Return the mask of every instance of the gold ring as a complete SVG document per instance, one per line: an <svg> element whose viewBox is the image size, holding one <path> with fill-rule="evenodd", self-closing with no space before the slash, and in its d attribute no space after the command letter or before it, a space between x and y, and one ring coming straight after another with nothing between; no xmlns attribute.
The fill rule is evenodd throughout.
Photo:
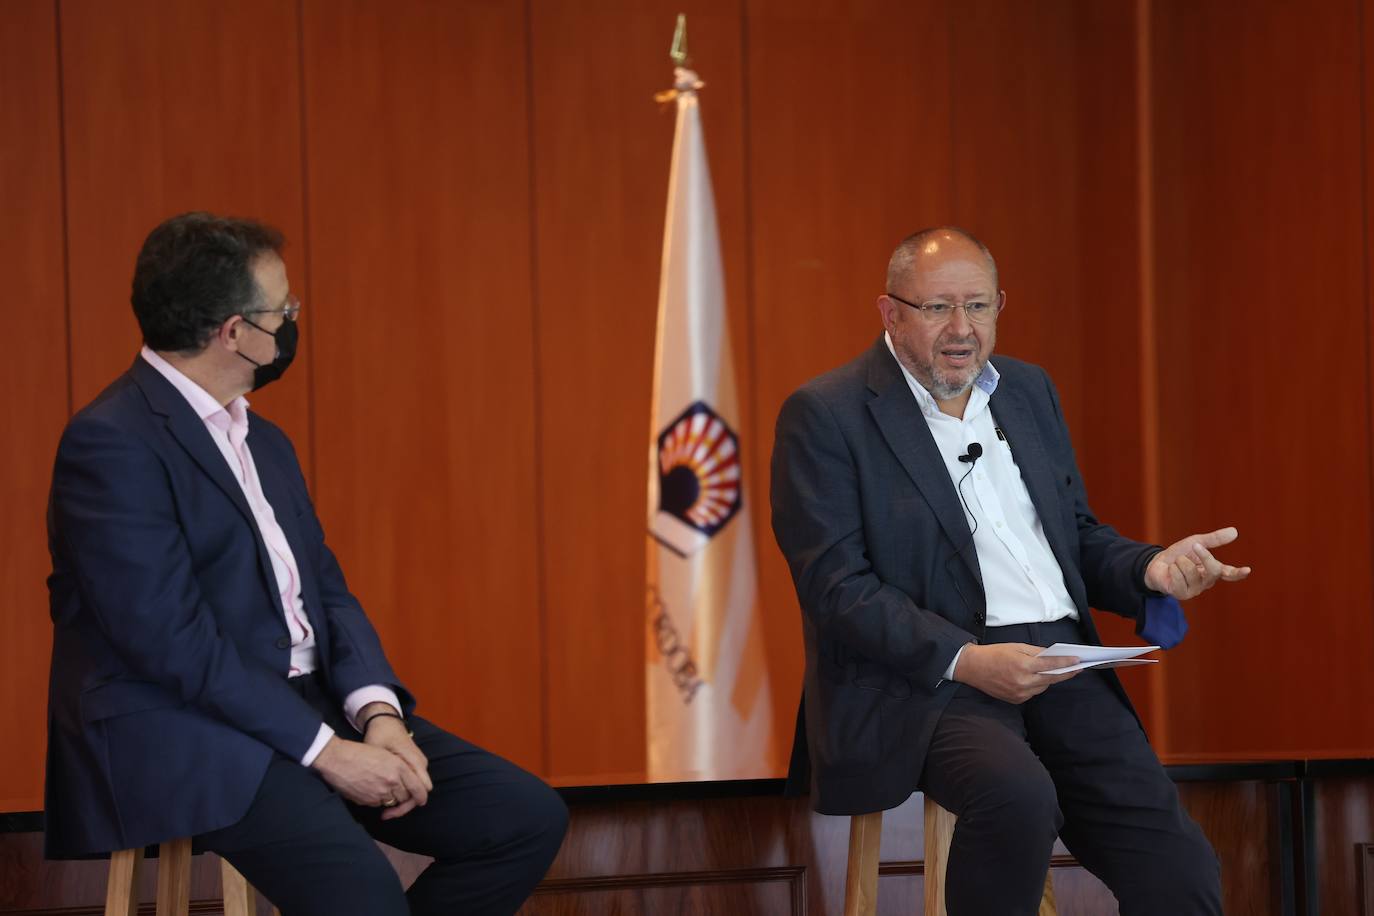
<svg viewBox="0 0 1374 916"><path fill-rule="evenodd" d="M393 807L397 805L397 800L394 798L387 798L381 802L383 807Z"/></svg>

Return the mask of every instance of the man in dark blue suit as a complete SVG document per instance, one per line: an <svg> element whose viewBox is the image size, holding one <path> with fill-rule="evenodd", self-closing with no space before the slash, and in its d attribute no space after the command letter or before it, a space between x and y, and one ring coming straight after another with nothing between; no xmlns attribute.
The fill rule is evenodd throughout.
<svg viewBox="0 0 1374 916"><path fill-rule="evenodd" d="M542 780L414 715L414 700L388 664L379 640L325 541L291 443L279 428L249 411L245 394L280 377L295 356L299 303L289 289L279 232L253 222L191 212L166 221L151 232L137 259L131 300L146 344L130 368L70 421L58 448L49 507L51 613L54 621L46 792L47 849L53 857L87 856L191 835L197 848L221 853L286 914L513 913L547 870L566 830L566 808ZM372 840L436 858L407 892Z"/></svg>
<svg viewBox="0 0 1374 916"><path fill-rule="evenodd" d="M790 566L803 615L807 666L791 778L809 785L818 812L854 815L894 807L919 788L959 817L948 859L945 891L950 916L1035 914L1056 836L1116 893L1123 916L1212 916L1222 909L1217 861L1205 837L1184 811L1113 672L1051 673L1077 659L1039 655L1053 643L1099 644L1089 607L1119 612L1153 632L1178 604L1219 582L1243 580L1251 570L1225 564L1210 552L1238 536L1232 528L1194 535L1165 548L1129 540L1092 515L1055 388L1042 368L993 353L997 318L1006 302L990 252L962 229L940 228L916 233L898 246L890 261L885 294L877 298L885 332L865 354L797 389L780 410L772 465L773 530Z"/></svg>

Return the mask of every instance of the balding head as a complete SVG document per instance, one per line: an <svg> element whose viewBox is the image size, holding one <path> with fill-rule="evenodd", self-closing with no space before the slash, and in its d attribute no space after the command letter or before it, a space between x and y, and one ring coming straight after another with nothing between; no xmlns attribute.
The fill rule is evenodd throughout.
<svg viewBox="0 0 1374 916"><path fill-rule="evenodd" d="M877 305L897 360L939 402L941 411L960 417L970 397L969 392L996 345L996 319L1005 303L1005 295L998 289L995 263L988 249L969 233L954 227L938 227L913 234L898 245L890 260L886 293L877 299Z"/></svg>
<svg viewBox="0 0 1374 916"><path fill-rule="evenodd" d="M998 286L996 263L989 249L971 233L955 226L943 226L920 230L901 241L890 257L887 271L886 288L889 292L898 293L909 287L914 272L919 269L921 261L927 257L942 254L947 255L965 252L971 254L975 252L986 260L995 290Z"/></svg>

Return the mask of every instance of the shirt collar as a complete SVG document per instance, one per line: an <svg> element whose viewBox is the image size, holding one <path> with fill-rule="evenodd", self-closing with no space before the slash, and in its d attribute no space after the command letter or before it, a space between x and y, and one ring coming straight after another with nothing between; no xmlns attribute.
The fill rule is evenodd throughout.
<svg viewBox="0 0 1374 916"><path fill-rule="evenodd" d="M978 376L974 380L975 393L965 411L966 418L976 414L996 390L1000 378L1000 374L989 359L984 365ZM884 341L889 351L897 362L924 415L928 417L942 416L936 401L930 393L910 372L897 356L890 334L885 331Z"/></svg>
<svg viewBox="0 0 1374 916"><path fill-rule="evenodd" d="M155 369L173 385L203 421L210 421L212 417L222 413L226 414L233 424L246 424L249 402L242 396L236 398L226 407L222 406L203 388L146 345L140 351L141 358Z"/></svg>

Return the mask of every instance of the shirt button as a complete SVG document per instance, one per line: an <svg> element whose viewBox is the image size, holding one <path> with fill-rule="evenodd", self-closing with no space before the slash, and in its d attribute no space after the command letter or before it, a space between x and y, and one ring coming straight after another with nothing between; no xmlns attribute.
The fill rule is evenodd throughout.
<svg viewBox="0 0 1374 916"><path fill-rule="evenodd" d="M283 636L276 640L275 646L279 649L286 649L290 647L291 641L289 637Z"/></svg>
<svg viewBox="0 0 1374 916"><path fill-rule="evenodd" d="M1003 522L999 520L999 521L996 522L996 527L1001 528L1003 527Z"/></svg>

